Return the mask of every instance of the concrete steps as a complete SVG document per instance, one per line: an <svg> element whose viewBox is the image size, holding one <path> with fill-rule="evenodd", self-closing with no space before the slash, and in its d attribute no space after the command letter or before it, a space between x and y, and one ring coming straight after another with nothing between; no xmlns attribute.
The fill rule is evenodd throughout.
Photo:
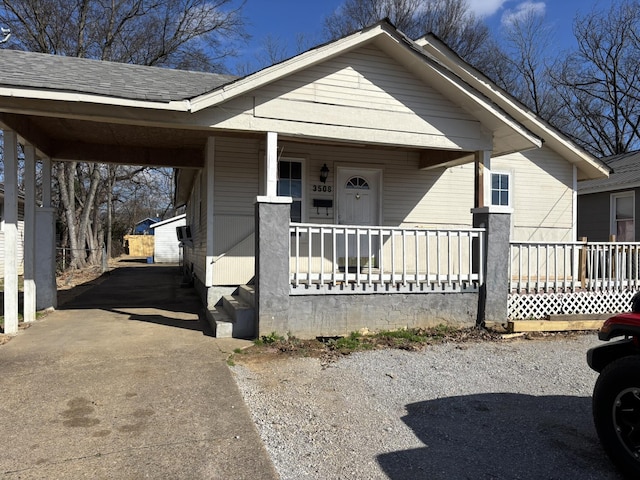
<svg viewBox="0 0 640 480"><path fill-rule="evenodd" d="M242 285L238 288L238 292L241 299L254 308L255 308L255 290L253 286L249 285Z"/></svg>
<svg viewBox="0 0 640 480"><path fill-rule="evenodd" d="M208 310L208 319L215 333L215 338L244 338L246 339L255 338L257 329L256 326L254 304L255 306L255 293L252 286L241 286L231 295L225 295L213 310Z"/></svg>

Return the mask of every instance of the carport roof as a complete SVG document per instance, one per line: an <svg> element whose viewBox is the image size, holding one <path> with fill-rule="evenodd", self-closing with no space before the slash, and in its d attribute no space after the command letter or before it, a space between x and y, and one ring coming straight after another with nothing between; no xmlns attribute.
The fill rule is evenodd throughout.
<svg viewBox="0 0 640 480"><path fill-rule="evenodd" d="M126 99L165 102L185 100L207 93L235 80L235 76L109 62L73 57L66 57L14 50L0 49L0 85L11 86L93 94Z"/></svg>

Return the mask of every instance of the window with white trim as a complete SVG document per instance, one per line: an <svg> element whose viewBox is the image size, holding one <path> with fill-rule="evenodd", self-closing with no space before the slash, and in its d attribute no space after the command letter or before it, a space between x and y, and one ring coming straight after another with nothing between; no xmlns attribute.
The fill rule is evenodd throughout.
<svg viewBox="0 0 640 480"><path fill-rule="evenodd" d="M635 195L633 191L619 193L611 194L611 223L610 234L616 236L616 240L622 242L635 242Z"/></svg>
<svg viewBox="0 0 640 480"><path fill-rule="evenodd" d="M511 197L511 175L508 173L496 172L491 174L491 206L511 206L512 202Z"/></svg>
<svg viewBox="0 0 640 480"><path fill-rule="evenodd" d="M293 200L291 207L291 213L290 217L292 222L298 223L302 222L303 200L303 165L302 160L288 158L282 159L278 162L278 179L277 192L278 196L290 196Z"/></svg>

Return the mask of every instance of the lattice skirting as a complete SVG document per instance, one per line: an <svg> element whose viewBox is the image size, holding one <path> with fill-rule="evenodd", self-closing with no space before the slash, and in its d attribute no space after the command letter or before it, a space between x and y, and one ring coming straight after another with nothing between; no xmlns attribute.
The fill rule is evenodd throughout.
<svg viewBox="0 0 640 480"><path fill-rule="evenodd" d="M600 292L543 293L537 294L510 294L508 300L508 320L537 319L544 319L550 315L569 314L608 314L629 311L631 307L631 298L637 292L633 291L611 292L604 291Z"/></svg>

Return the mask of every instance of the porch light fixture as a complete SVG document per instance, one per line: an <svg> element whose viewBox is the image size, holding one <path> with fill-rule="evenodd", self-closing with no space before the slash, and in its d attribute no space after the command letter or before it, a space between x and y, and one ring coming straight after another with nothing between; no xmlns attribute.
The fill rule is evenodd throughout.
<svg viewBox="0 0 640 480"><path fill-rule="evenodd" d="M320 181L325 184L329 174L329 169L325 163L322 167L320 171Z"/></svg>

